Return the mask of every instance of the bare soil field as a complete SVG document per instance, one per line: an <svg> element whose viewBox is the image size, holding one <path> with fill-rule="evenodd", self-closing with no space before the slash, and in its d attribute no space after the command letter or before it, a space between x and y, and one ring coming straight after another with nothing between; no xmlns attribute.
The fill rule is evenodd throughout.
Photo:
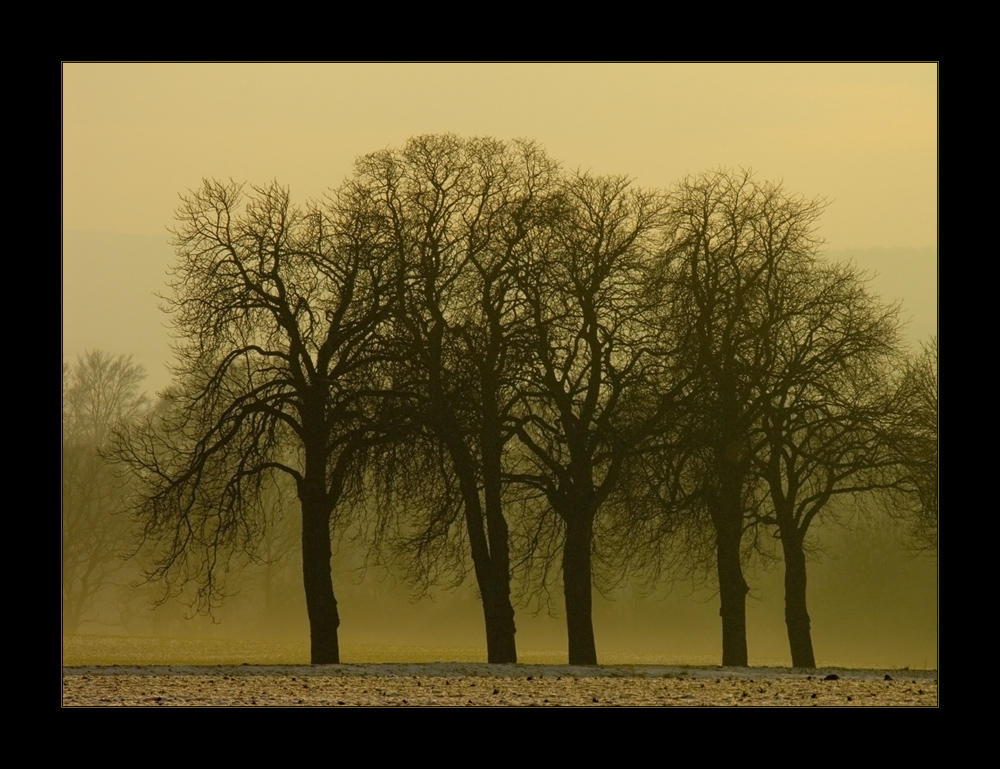
<svg viewBox="0 0 1000 769"><path fill-rule="evenodd" d="M804 671L775 668L731 668L640 666L491 665L458 662L450 663L307 666L114 666L64 667L62 682L62 702L65 707L150 706L250 707L323 706L377 707L422 706L469 707L520 707L777 706L808 707L910 706L935 707L939 704L937 671L886 671L831 669Z"/></svg>

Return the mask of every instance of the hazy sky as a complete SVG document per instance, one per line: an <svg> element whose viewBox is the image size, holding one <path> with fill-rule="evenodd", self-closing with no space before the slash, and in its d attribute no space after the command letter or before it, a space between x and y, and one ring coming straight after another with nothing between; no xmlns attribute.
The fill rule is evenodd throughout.
<svg viewBox="0 0 1000 769"><path fill-rule="evenodd" d="M209 177L264 183L274 179L291 188L294 201L316 198L345 179L356 156L403 143L413 135L443 132L536 140L567 168L629 175L642 185L667 187L684 175L721 167L752 167L761 179L783 180L788 190L831 201L819 227L831 256L854 258L861 267L881 273L873 287L887 299L904 301L912 338L923 339L936 330L937 220L937 64L64 64L62 68L63 356L68 359L91 347L132 354L149 369L151 388L165 386L169 333L154 292L162 290L172 257L168 232L179 195Z"/></svg>

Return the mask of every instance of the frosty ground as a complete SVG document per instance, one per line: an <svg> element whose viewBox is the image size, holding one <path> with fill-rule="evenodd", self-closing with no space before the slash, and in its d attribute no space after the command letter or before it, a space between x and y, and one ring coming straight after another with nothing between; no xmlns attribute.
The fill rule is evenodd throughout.
<svg viewBox="0 0 1000 769"><path fill-rule="evenodd" d="M938 706L937 671L757 668L643 666L493 665L449 662L445 663L306 666L225 665L213 666L80 666L63 668L62 701L64 706L347 706L385 707L406 706L633 706L918 706Z"/></svg>

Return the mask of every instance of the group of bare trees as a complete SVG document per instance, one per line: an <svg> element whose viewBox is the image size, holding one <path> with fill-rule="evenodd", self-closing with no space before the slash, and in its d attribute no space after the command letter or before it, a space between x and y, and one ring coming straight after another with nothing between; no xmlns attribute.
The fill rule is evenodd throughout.
<svg viewBox="0 0 1000 769"><path fill-rule="evenodd" d="M903 440L929 441L909 428L918 369L905 370L896 309L879 304L854 268L822 262L814 229L823 202L803 199L745 173L718 172L688 179L669 192L641 190L624 178L565 173L536 144L429 135L359 159L355 173L322 203L295 206L284 188L209 182L183 199L175 234L178 257L169 299L178 339L175 383L162 407L143 423L117 432L115 456L133 471L138 490L132 509L165 580L198 582L206 606L215 600L231 555L254 550L269 522L263 491L280 474L293 480L302 510L301 548L314 663L339 662L339 617L331 576L331 538L338 525L365 533L376 557L402 560L418 581L471 569L480 590L490 662L517 661L512 579L558 553L572 664L597 663L591 607L594 569L652 563L664 542L684 533L713 547L721 605L724 664L747 664L744 564L762 531L780 538L786 566L786 616L794 664L814 666L806 602L804 545L810 525L839 493L927 491L929 465L906 462Z"/></svg>

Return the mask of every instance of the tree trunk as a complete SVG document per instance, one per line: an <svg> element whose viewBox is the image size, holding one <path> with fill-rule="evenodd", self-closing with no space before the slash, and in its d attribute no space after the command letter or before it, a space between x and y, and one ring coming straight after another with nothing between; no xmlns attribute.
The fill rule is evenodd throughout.
<svg viewBox="0 0 1000 769"><path fill-rule="evenodd" d="M486 536L482 529L482 517L471 521L467 511L467 522L470 527L470 542L472 546L474 568L483 606L486 637L488 663L517 663L515 635L514 612L510 599L509 573L505 567L501 568L486 546Z"/></svg>
<svg viewBox="0 0 1000 769"><path fill-rule="evenodd" d="M482 597L486 632L488 662L494 664L517 663L517 655L515 637L514 611L509 598L509 579L504 580L495 575L490 585L479 584Z"/></svg>
<svg viewBox="0 0 1000 769"><path fill-rule="evenodd" d="M806 594L807 579L806 570L806 560L801 536L794 530L787 531L782 529L781 536L785 566L785 616L793 667L800 668L815 668L816 664L811 637L810 618L807 611Z"/></svg>
<svg viewBox="0 0 1000 769"><path fill-rule="evenodd" d="M311 664L340 664L338 632L340 620L333 588L331 566L330 512L324 490L308 480L302 484L307 488L301 496L302 518L302 556L304 587L310 626Z"/></svg>
<svg viewBox="0 0 1000 769"><path fill-rule="evenodd" d="M737 433L716 450L719 485L718 495L709 506L716 532L717 561L720 595L720 614L722 621L722 665L744 667L748 665L746 625L746 599L749 589L742 572L741 547L744 520L743 499L744 469L745 455ZM730 415L726 423L736 424L735 416Z"/></svg>
<svg viewBox="0 0 1000 769"><path fill-rule="evenodd" d="M515 636L514 611L510 601L509 548L506 525L499 510L485 512L480 497L476 465L471 453L462 439L453 437L447 442L462 493L464 512L475 573L483 605L488 659L489 663L517 663ZM498 507L500 502L498 494L495 503Z"/></svg>
<svg viewBox="0 0 1000 769"><path fill-rule="evenodd" d="M502 445L499 439L499 422L495 417L495 410L489 410L481 437L486 534L489 547L490 600L487 606L484 592L484 609L486 617L488 662L493 663L517 663L514 611L510 598L510 575L509 532L503 512L502 489Z"/></svg>
<svg viewBox="0 0 1000 769"><path fill-rule="evenodd" d="M593 520L589 514L580 515L577 510L577 515L567 521L566 540L563 557L563 575L567 621L569 665L597 665L597 660L592 615L592 575L591 552Z"/></svg>
<svg viewBox="0 0 1000 769"><path fill-rule="evenodd" d="M720 614L722 621L722 666L748 666L746 626L746 596L749 589L742 572L740 550L742 526L726 526L717 530L717 560L720 594Z"/></svg>

